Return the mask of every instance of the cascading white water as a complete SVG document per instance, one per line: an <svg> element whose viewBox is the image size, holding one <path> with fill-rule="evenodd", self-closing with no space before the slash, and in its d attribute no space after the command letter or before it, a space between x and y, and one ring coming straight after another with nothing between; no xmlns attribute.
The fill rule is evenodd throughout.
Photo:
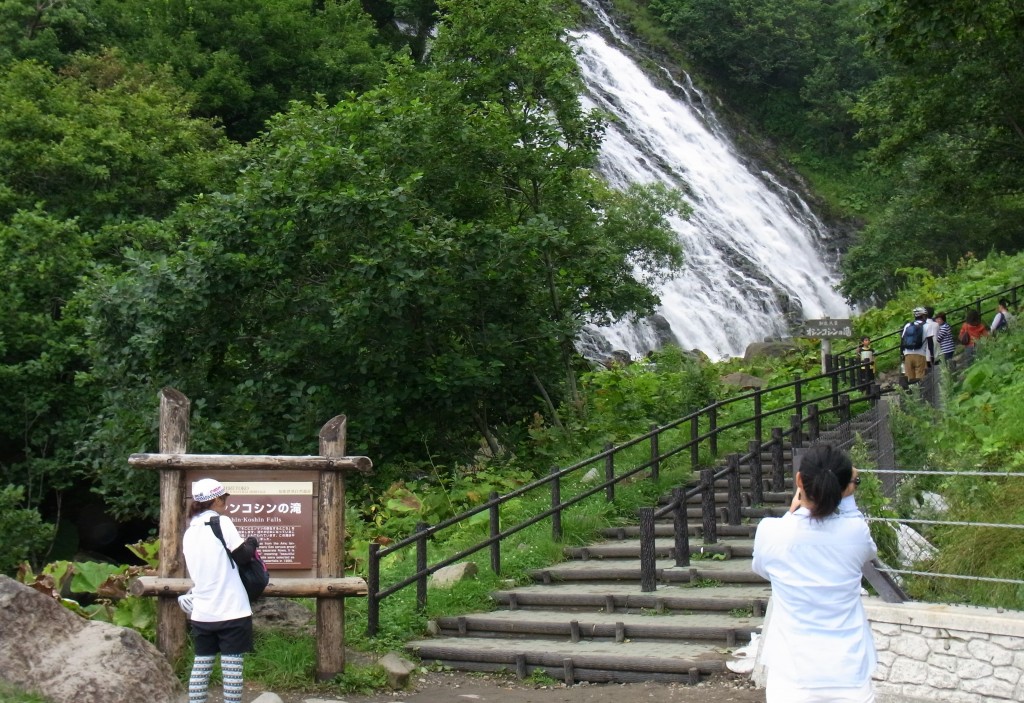
<svg viewBox="0 0 1024 703"><path fill-rule="evenodd" d="M658 182L680 189L694 210L689 220L674 219L672 223L684 248L685 263L681 271L659 291L662 302L658 312L670 324L672 337L684 348L698 348L713 358L741 355L750 342L788 333L787 315L805 319L849 316L849 308L835 289L834 264L826 263L827 231L801 198L766 172L755 173L748 168L693 85L676 85L677 95L656 86L632 59L597 33L588 31L575 35L581 69L589 94L584 102L611 115L600 159L600 172L614 186ZM656 331L649 320L588 329L581 344L588 356L623 348L636 356L658 347L666 331Z"/></svg>

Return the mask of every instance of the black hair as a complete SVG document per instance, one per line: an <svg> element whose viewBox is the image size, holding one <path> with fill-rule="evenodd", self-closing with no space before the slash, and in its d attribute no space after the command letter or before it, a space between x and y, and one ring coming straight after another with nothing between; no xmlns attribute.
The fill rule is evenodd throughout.
<svg viewBox="0 0 1024 703"><path fill-rule="evenodd" d="M187 514L188 520L211 508L212 504L215 502L216 498L209 500L200 502L193 500L190 503Z"/></svg>
<svg viewBox="0 0 1024 703"><path fill-rule="evenodd" d="M934 319L943 318L941 319L945 322L947 319L947 313L943 311L939 311L941 312L936 313Z"/></svg>
<svg viewBox="0 0 1024 703"><path fill-rule="evenodd" d="M1001 298L998 302L999 305L1005 308L1009 308L1009 303L1008 299L1004 298Z"/></svg>
<svg viewBox="0 0 1024 703"><path fill-rule="evenodd" d="M815 506L811 509L811 516L820 521L836 512L842 499L842 494L853 478L852 462L845 452L829 445L818 445L806 451L802 456L799 471L802 481L802 490L805 498Z"/></svg>
<svg viewBox="0 0 1024 703"><path fill-rule="evenodd" d="M966 312L965 317L965 323L975 325L981 322L980 314L977 310L973 308L969 308Z"/></svg>

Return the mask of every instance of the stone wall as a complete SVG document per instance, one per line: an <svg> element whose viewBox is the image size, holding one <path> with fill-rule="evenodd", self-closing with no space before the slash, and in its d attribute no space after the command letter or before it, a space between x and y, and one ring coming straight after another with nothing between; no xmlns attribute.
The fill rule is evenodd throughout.
<svg viewBox="0 0 1024 703"><path fill-rule="evenodd" d="M874 675L879 703L912 703L918 701L933 703L991 703L1005 701L1024 702L1024 612L950 605L919 603L887 604L872 598L865 600L867 615L873 630L880 663Z"/></svg>

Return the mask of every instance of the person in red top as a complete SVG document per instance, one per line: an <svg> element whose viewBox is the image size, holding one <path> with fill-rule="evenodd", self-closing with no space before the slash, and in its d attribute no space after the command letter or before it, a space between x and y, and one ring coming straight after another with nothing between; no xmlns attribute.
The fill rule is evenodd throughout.
<svg viewBox="0 0 1024 703"><path fill-rule="evenodd" d="M979 312L975 309L968 309L965 318L958 335L958 341L967 348L968 360L973 359L975 344L977 340L989 334L988 329L981 320Z"/></svg>

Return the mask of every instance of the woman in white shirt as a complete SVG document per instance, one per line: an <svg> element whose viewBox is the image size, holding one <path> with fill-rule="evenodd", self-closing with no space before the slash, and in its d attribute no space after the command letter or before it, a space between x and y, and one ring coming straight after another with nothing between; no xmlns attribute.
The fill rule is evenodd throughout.
<svg viewBox="0 0 1024 703"><path fill-rule="evenodd" d="M862 566L878 553L865 520L840 512L841 501L852 494L858 479L847 454L830 446L817 446L804 453L796 478L797 491L789 511L784 517L763 519L755 532L753 571L772 581L772 611L764 637L762 660L767 669L767 703L873 703L875 699L871 678L877 661L874 644L861 599Z"/></svg>
<svg viewBox="0 0 1024 703"><path fill-rule="evenodd" d="M183 608L189 613L195 646L195 658L189 680L189 703L206 703L209 680L216 655L220 652L225 703L241 703L243 679L243 654L252 650L252 613L248 597L232 559L241 565L250 561L258 545L254 536L243 540L229 517L224 515L229 495L222 484L214 479L206 478L192 483L192 500L188 513L190 522L183 539L183 552L188 572L194 584L191 592L181 599ZM210 525L211 518L218 516L224 542L217 537Z"/></svg>

